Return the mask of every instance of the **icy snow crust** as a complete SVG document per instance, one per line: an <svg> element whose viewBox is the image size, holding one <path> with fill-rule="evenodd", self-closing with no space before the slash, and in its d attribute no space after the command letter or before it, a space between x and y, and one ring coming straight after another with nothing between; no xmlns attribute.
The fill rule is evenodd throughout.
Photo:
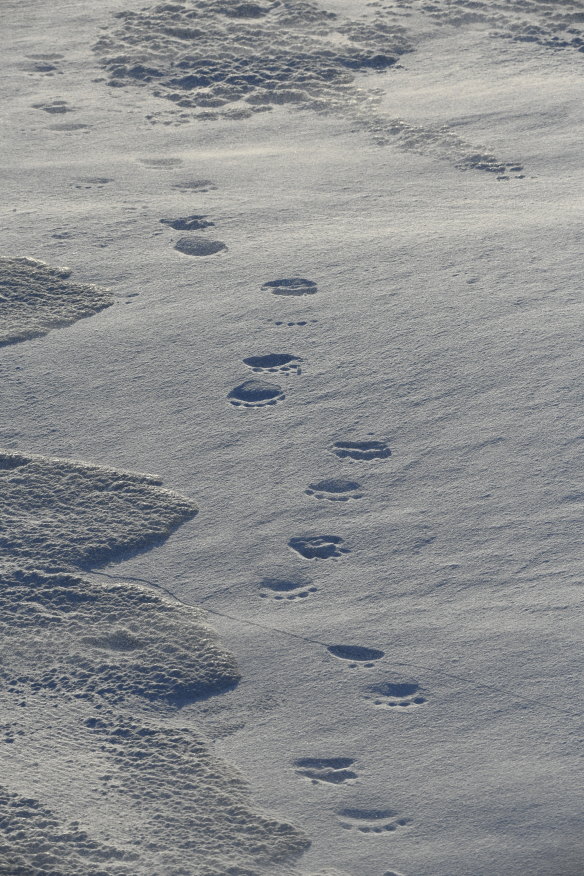
<svg viewBox="0 0 584 876"><path fill-rule="evenodd" d="M251 811L244 780L210 755L208 744L191 729L175 729L167 723L173 710L234 688L241 678L234 661L203 622L203 613L136 584L91 580L50 570L77 566L90 567L162 541L181 523L197 514L195 503L161 487L157 478L61 460L6 452L0 455L2 490L2 553L0 559L0 668L2 713L11 719L0 727L5 745L16 745L27 764L45 756L43 746L63 742L77 771L98 746L104 773L97 777L100 804L131 828L116 846L87 832L78 822L57 815L35 798L4 789L0 793L0 872L14 874L87 874L190 873L220 876L236 862L240 872L261 873L267 865L296 857L309 843L295 828ZM44 727L51 716L45 737L30 730L36 719ZM70 802L75 803L76 776L69 776ZM135 718L145 706L145 720Z"/></svg>
<svg viewBox="0 0 584 876"><path fill-rule="evenodd" d="M114 298L110 292L92 285L70 282L71 270L52 267L36 259L0 257L0 346L45 335L51 329L68 325L80 319L91 316L113 304Z"/></svg>
<svg viewBox="0 0 584 876"><path fill-rule="evenodd" d="M194 873L204 876L223 876L228 873L263 874L279 870L290 872L284 862L304 849L308 843L294 828L250 809L246 783L238 773L210 754L208 744L191 729L105 710L93 713L81 704L65 705L60 698L35 697L29 704L27 723L20 709L3 728L8 749L25 748L30 759L52 759L67 787L52 788L52 798L64 815L32 796L0 789L0 872L12 876L124 876ZM30 784L31 762L19 758L22 785ZM56 727L66 742L67 758L55 751ZM51 793L37 764L37 794ZM88 810L91 814L92 830L84 828ZM116 844L106 840L115 835Z"/></svg>
<svg viewBox="0 0 584 876"><path fill-rule="evenodd" d="M68 574L54 574L55 570L99 565L163 541L178 525L198 513L195 503L171 491L162 489L158 478L57 459L5 452L0 454L2 529L0 544L0 669L2 713L12 718L0 728L6 745L18 745L27 762L38 756L38 739L30 740L30 718L52 715L47 744L63 739L79 769L97 745L102 753L101 803L133 828L116 847L95 837L70 819L64 821L35 797L23 797L12 790L0 789L0 872L36 876L88 874L115 876L159 873L196 873L202 876L221 876L226 872L264 873L266 866L294 858L308 846L308 840L293 827L256 813L249 808L244 780L211 756L208 745L191 729L175 730L164 723L166 712L232 689L241 678L234 661L203 623L203 613L133 584L96 582ZM151 722L135 719L143 702L149 707ZM24 708L29 721L12 720ZM70 728L71 710L79 726ZM156 707L162 712L156 724Z"/></svg>

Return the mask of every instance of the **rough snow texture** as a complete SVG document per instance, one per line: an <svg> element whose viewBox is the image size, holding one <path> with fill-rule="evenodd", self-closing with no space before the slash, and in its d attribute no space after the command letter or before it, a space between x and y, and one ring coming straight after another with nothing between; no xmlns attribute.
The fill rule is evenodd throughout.
<svg viewBox="0 0 584 876"><path fill-rule="evenodd" d="M309 2L232 3L221 0L183 0L179 3L164 3L141 10L116 13L122 23L103 36L95 46L109 77L110 87L145 86L156 96L175 103L174 120L180 124L194 114L200 120L249 118L253 113L269 111L279 105L322 113L340 114L367 131L379 145L397 141L403 148L440 155L464 169L472 168L505 175L515 163L502 161L488 150L469 145L448 127L428 128L375 111L379 96L358 86L356 75L388 72L413 45L402 23L384 11L357 19L346 18Z"/></svg>
<svg viewBox="0 0 584 876"><path fill-rule="evenodd" d="M569 49L581 51L584 44L584 16L581 3L576 0L568 0L561 3L547 2L543 0L524 0L520 3L509 4L506 0L447 0L429 3L424 0L396 0L396 6L400 9L420 11L431 20L443 25L460 26L477 24L489 27L491 35L520 42L529 42L553 49Z"/></svg>
<svg viewBox="0 0 584 876"><path fill-rule="evenodd" d="M121 850L113 846L99 843L75 822L64 823L36 799L19 796L0 787L0 873L15 876L58 876L77 876L81 873L87 876L133 876L133 862L139 857L135 852Z"/></svg>
<svg viewBox="0 0 584 876"><path fill-rule="evenodd" d="M98 702L100 698L118 704L135 698L181 705L231 688L239 681L239 675L232 657L219 647L214 637L201 620L203 613L175 601L171 601L136 585L112 583L96 583L66 574L54 575L13 570L1 575L0 628L4 661L0 667L0 677L19 697L41 690L50 690L62 696Z"/></svg>
<svg viewBox="0 0 584 876"><path fill-rule="evenodd" d="M0 873L12 876L147 876L223 876L230 873L252 875L291 871L288 866L309 844L297 829L250 809L247 784L239 773L212 755L207 744L193 730L105 710L92 712L87 703L64 707L61 699L41 695L21 709L15 702L10 725L4 725L6 747L13 759L24 764L19 786L33 789L29 792L0 790ZM48 791L57 804L49 807L40 801ZM55 746L57 727L66 746ZM66 815L55 814L59 805ZM92 825L89 836L86 830L87 821Z"/></svg>
<svg viewBox="0 0 584 876"><path fill-rule="evenodd" d="M1 509L3 524L0 533L0 560L13 560L51 570L95 566L151 546L165 539L177 526L197 513L197 506L193 501L161 487L159 478L71 461L6 452L0 454Z"/></svg>
<svg viewBox="0 0 584 876"><path fill-rule="evenodd" d="M18 342L47 334L51 329L66 326L80 319L93 315L112 304L114 299L110 292L92 285L73 283L68 280L72 272L68 269L51 267L43 262L28 258L16 258L0 257L0 346Z"/></svg>
<svg viewBox="0 0 584 876"><path fill-rule="evenodd" d="M276 104L290 103L324 111L341 98L343 89L353 84L355 72L388 69L409 48L401 29L385 25L380 21L369 27L349 20L345 21L309 2L289 3L227 3L220 0L200 0L196 2L157 5L138 12L123 12L116 15L123 22L111 35L103 37L96 47L110 76L110 85L147 84L161 95L183 107L217 111L232 117L240 113L262 112Z"/></svg>
<svg viewBox="0 0 584 876"><path fill-rule="evenodd" d="M127 718L108 720L98 718L88 721L89 744L102 746L106 757L114 770L117 766L123 773L123 782L117 783L117 793L140 811L155 845L164 850L167 861L182 868L183 872L221 876L232 868L234 872L252 864L263 866L285 861L301 853L309 844L305 837L293 827L250 811L246 805L246 784L236 772L210 755L208 748L191 730L157 727ZM164 815L161 819L161 800L164 800Z"/></svg>
<svg viewBox="0 0 584 876"><path fill-rule="evenodd" d="M153 873L216 876L231 872L254 875L298 857L310 843L296 828L250 810L243 778L212 756L206 743L192 730L177 729L172 722L172 710L233 688L240 679L236 664L201 621L201 612L132 584L98 583L63 573L31 571L33 565L49 570L99 564L160 541L198 510L193 502L161 487L157 478L56 459L10 452L0 454L2 529L0 544L0 711L13 719L0 727L9 751L34 767L34 779L17 777L19 787L0 791L0 873L24 876L149 876ZM100 752L99 790L84 818L92 833L45 808L37 798L39 778L50 801L64 782L71 802L76 802L87 789L74 786L96 750ZM125 832L116 828L117 847L108 842L112 832L99 828L101 807L106 807L109 817L127 826ZM52 750L57 739L64 743L65 764L53 763ZM143 704L157 722L146 724L135 716ZM27 570L14 566L14 561L29 564Z"/></svg>

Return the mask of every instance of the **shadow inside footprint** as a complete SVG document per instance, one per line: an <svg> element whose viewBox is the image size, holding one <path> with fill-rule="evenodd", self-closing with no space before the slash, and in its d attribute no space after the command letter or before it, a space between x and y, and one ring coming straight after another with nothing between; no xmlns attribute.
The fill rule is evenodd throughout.
<svg viewBox="0 0 584 876"><path fill-rule="evenodd" d="M348 768L356 762L351 758L347 758L338 757L334 758L299 758L293 764L300 769L296 770L297 774L301 775L311 780L313 784L323 783L334 784L341 784L358 778L357 774Z"/></svg>
<svg viewBox="0 0 584 876"><path fill-rule="evenodd" d="M192 256L207 256L212 255L227 249L226 244L220 241L209 240L202 237L195 236L180 238L175 244L174 249L184 254Z"/></svg>
<svg viewBox="0 0 584 876"><path fill-rule="evenodd" d="M361 663L367 667L373 666L373 662L386 656L382 650L360 646L352 645L330 645L326 649L337 658L349 661L354 665Z"/></svg>
<svg viewBox="0 0 584 876"><path fill-rule="evenodd" d="M170 219L166 218L160 219L160 223L168 226L175 230L181 230L188 231L201 230L215 225L215 223L206 220L206 215L195 215L197 214L185 217L181 217L174 219Z"/></svg>
<svg viewBox="0 0 584 876"><path fill-rule="evenodd" d="M416 682L384 682L372 685L367 688L366 698L372 701L375 706L380 707L398 709L403 709L413 706L418 706L424 704L427 700L420 692L420 685Z"/></svg>
<svg viewBox="0 0 584 876"><path fill-rule="evenodd" d="M385 441L338 441L333 444L332 451L338 458L350 458L363 461L367 460L388 458L391 454L391 450Z"/></svg>
<svg viewBox="0 0 584 876"><path fill-rule="evenodd" d="M322 535L324 536L298 537L291 538L288 542L289 547L307 559L318 559L335 558L347 553L351 553L349 549L341 547L344 542L342 538L331 535Z"/></svg>
<svg viewBox="0 0 584 876"><path fill-rule="evenodd" d="M216 185L213 181L206 179L196 179L194 180L185 181L174 184L173 188L177 189L184 192L190 192L194 191L204 193L218 189Z"/></svg>
<svg viewBox="0 0 584 876"><path fill-rule="evenodd" d="M238 407L261 407L270 405L274 405L285 398L284 392L279 385L256 379L251 379L237 386L228 394L228 398L231 404Z"/></svg>
<svg viewBox="0 0 584 876"><path fill-rule="evenodd" d="M261 356L251 356L242 361L255 372L288 373L300 373L300 367L298 363L301 361L299 357L289 354L283 354L272 353Z"/></svg>
<svg viewBox="0 0 584 876"><path fill-rule="evenodd" d="M318 499L325 499L331 501L340 501L345 502L351 499L360 499L364 495L360 492L361 486L358 482L338 478L336 479L326 479L315 483L311 483L305 491L307 495L313 496Z"/></svg>
<svg viewBox="0 0 584 876"><path fill-rule="evenodd" d="M294 277L292 278L286 278L267 282L262 285L262 290L270 291L273 295L300 296L314 294L318 291L316 283L304 278Z"/></svg>

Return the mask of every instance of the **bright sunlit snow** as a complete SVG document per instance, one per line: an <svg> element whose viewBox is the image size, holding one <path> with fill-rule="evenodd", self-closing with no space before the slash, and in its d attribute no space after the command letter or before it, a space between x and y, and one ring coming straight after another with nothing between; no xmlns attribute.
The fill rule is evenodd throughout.
<svg viewBox="0 0 584 876"><path fill-rule="evenodd" d="M581 0L322 0L181 0L149 5L145 0L6 0L3 4L2 250L0 261L0 677L0 875L5 876L583 876L581 727L583 366L582 183L584 8Z"/></svg>

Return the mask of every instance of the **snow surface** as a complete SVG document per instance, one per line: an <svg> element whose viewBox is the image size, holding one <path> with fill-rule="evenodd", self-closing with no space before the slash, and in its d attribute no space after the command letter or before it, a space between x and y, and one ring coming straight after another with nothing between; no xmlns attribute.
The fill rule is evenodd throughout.
<svg viewBox="0 0 584 876"><path fill-rule="evenodd" d="M582 876L581 636L582 540L582 287L581 241L583 4L518 0L263 2L90 0L5 0L3 42L5 105L2 224L5 256L71 266L76 284L111 291L115 304L64 329L1 349L0 446L26 463L1 468L4 559L3 620L12 605L17 646L3 657L16 683L1 690L5 714L0 872L8 874L307 874L335 872L361 876ZM230 691L188 703L167 691L215 668ZM51 585L58 568L74 592L95 597L99 615L80 606L67 620ZM89 690L64 654L80 658L111 682L113 692ZM223 645L219 646L190 606L206 608ZM162 670L160 696L152 697L150 666ZM128 471L161 472L168 493L156 482ZM45 626L29 625L27 612L49 613ZM47 666L27 659L40 648Z"/></svg>

